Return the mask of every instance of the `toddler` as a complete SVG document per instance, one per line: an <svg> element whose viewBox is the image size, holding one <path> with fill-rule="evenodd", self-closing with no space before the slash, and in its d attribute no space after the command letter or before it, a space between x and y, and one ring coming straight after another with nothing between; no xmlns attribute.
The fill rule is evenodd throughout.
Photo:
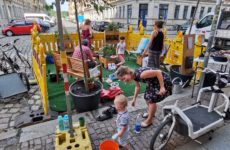
<svg viewBox="0 0 230 150"><path fill-rule="evenodd" d="M119 145L123 147L127 150L128 150L128 146L127 141L129 129L128 125L129 121L129 115L126 109L127 105L128 102L126 97L123 95L117 95L114 101L115 107L117 109L118 113L116 121L117 131L117 133L113 135L112 139L113 138L114 139L118 138Z"/></svg>

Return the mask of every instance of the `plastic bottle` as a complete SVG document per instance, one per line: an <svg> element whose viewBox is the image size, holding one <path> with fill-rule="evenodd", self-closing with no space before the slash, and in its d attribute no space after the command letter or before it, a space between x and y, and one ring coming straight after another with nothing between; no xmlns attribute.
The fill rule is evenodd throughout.
<svg viewBox="0 0 230 150"><path fill-rule="evenodd" d="M141 117L140 116L142 115L138 114L136 120L134 128L134 132L136 133L140 133L141 127Z"/></svg>
<svg viewBox="0 0 230 150"><path fill-rule="evenodd" d="M63 122L64 126L64 130L69 130L69 119L68 115L64 115Z"/></svg>
<svg viewBox="0 0 230 150"><path fill-rule="evenodd" d="M58 124L58 127L60 131L63 131L64 129L63 117L62 116L58 116L57 120Z"/></svg>

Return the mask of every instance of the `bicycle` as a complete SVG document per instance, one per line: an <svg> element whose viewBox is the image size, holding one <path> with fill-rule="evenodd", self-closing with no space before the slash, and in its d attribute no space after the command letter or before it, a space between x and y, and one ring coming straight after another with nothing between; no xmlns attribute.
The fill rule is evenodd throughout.
<svg viewBox="0 0 230 150"><path fill-rule="evenodd" d="M17 60L18 57L19 59L24 66L26 68L32 69L31 68L31 66L29 62L19 49L15 46L16 42L20 39L15 39L14 41L7 43L1 47L8 47L8 49L3 52L8 52L12 50L15 50L16 54L17 57L14 57L14 61L19 63Z"/></svg>
<svg viewBox="0 0 230 150"><path fill-rule="evenodd" d="M26 73L22 72L20 72L20 68L16 61L12 60L11 57L8 56L5 51L1 50L0 51L0 72L1 70L4 74L17 73L18 73L23 82L27 87L28 92L30 89L30 85L29 80ZM2 47L1 45L0 43L0 47Z"/></svg>
<svg viewBox="0 0 230 150"><path fill-rule="evenodd" d="M190 106L184 109L180 109L177 105L178 99L174 105L168 105L163 107L164 118L161 124L157 129L152 138L150 144L150 150L160 150L164 148L167 144L170 139L173 132L174 131L184 136L190 137L191 139L195 139L211 131L214 131L215 128L223 125L225 117L228 116L229 118L229 99L227 95L221 89L229 86L229 76L227 77L227 73L222 73L206 68L204 70L205 72L210 71L217 75L216 79L216 83L212 86L203 88L199 90L199 93L197 98L197 102ZM201 95L204 92L211 92L212 94L211 99L208 106L202 105L200 100L202 100ZM217 106L217 102L219 99L220 95L224 100L221 104ZM225 108L221 112L220 108Z"/></svg>
<svg viewBox="0 0 230 150"><path fill-rule="evenodd" d="M1 50L0 53L1 51L0 56L1 56L0 61L0 70L4 73L6 74L12 72L17 72L15 71L20 69L20 68L17 63L16 63L5 53L6 52ZM1 44L0 46L1 48Z"/></svg>

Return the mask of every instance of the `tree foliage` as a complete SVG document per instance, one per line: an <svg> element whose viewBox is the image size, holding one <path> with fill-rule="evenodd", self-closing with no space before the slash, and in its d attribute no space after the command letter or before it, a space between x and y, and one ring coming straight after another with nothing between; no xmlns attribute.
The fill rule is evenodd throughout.
<svg viewBox="0 0 230 150"><path fill-rule="evenodd" d="M106 9L110 8L111 7L112 7L111 1L112 2L116 0L76 0L78 5L82 6L86 8L93 8L98 12L96 13L102 12ZM64 1L71 1L69 0L61 0ZM74 3L74 0L70 0L73 1Z"/></svg>

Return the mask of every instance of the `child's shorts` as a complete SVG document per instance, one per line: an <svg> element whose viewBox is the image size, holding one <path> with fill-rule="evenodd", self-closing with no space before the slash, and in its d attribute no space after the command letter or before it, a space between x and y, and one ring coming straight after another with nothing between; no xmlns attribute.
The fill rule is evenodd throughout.
<svg viewBox="0 0 230 150"><path fill-rule="evenodd" d="M118 138L119 145L124 146L125 146L129 143L127 141L129 133L129 130L128 127L121 137ZM118 133L121 129L122 128L117 128Z"/></svg>
<svg viewBox="0 0 230 150"><path fill-rule="evenodd" d="M119 58L122 59L120 58L124 59L125 57L125 55L123 54L118 54L118 58Z"/></svg>

